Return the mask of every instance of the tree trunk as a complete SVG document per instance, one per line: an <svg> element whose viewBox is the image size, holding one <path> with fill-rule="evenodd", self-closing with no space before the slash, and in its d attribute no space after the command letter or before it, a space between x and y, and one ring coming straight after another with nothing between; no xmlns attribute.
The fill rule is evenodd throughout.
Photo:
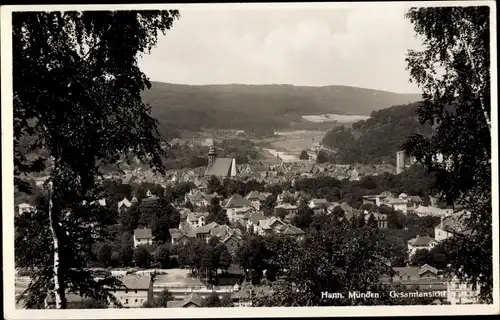
<svg viewBox="0 0 500 320"><path fill-rule="evenodd" d="M50 182L49 191L49 206L48 210L50 226L50 230L52 235L54 248L54 259L53 263L54 281L55 309L64 309L66 306L66 302L64 286L61 286L60 279L59 242L56 230L56 226L57 224L54 218L53 210L52 191L52 182Z"/></svg>

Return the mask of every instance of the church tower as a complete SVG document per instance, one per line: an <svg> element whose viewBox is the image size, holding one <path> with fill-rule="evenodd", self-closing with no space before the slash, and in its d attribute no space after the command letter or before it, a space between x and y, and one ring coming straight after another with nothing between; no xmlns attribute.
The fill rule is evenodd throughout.
<svg viewBox="0 0 500 320"><path fill-rule="evenodd" d="M214 162L215 162L216 156L216 151L214 146L212 145L209 150L208 155L208 164L210 164Z"/></svg>

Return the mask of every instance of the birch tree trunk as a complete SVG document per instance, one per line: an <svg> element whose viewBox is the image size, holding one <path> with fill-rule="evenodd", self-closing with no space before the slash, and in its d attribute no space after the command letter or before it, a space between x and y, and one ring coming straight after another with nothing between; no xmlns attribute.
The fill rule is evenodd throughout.
<svg viewBox="0 0 500 320"><path fill-rule="evenodd" d="M54 277L54 284L55 306L56 309L61 309L61 301L62 301L60 293L59 272L59 246L57 234L55 230L55 223L53 215L52 188L52 181L49 184L49 206L48 211L50 224L50 228L53 240L54 250L54 261L53 265Z"/></svg>

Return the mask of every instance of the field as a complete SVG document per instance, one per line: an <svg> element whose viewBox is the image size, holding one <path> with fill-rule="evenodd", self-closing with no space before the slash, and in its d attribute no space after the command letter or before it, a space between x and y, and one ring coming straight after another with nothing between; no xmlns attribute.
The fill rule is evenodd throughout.
<svg viewBox="0 0 500 320"><path fill-rule="evenodd" d="M326 114L322 115L305 115L301 117L309 122L320 123L328 122L333 123L333 122L340 123L345 123L356 122L361 120L365 120L371 117L367 116L359 115L347 115L329 114Z"/></svg>

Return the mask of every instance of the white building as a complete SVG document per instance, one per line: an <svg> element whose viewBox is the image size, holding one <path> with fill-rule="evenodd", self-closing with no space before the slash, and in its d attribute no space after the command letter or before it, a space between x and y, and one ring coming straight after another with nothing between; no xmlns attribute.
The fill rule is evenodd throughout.
<svg viewBox="0 0 500 320"><path fill-rule="evenodd" d="M407 212L407 201L402 199L389 197L382 200L382 204L385 204L391 207L396 211L400 211L406 214Z"/></svg>
<svg viewBox="0 0 500 320"><path fill-rule="evenodd" d="M120 279L126 288L117 289L112 291L112 293L125 308L141 308L146 301L147 303L149 289L151 284L151 275L132 274L134 275L126 275L121 278Z"/></svg>
<svg viewBox="0 0 500 320"><path fill-rule="evenodd" d="M415 238L408 241L407 243L409 254L410 257L414 255L417 250L423 250L421 249L429 250L429 251L437 245L438 243L436 240L426 235L427 236L418 236Z"/></svg>
<svg viewBox="0 0 500 320"><path fill-rule="evenodd" d="M416 208L415 208L413 212L419 216L421 217L426 216L445 216L449 215L453 213L453 209L442 209L437 207L431 206L423 206L421 205Z"/></svg>
<svg viewBox="0 0 500 320"><path fill-rule="evenodd" d="M460 281L457 277L453 277L447 284L447 299L452 305L457 304L475 304L479 302L479 298L480 290L479 288L473 289L472 284Z"/></svg>
<svg viewBox="0 0 500 320"><path fill-rule="evenodd" d="M152 231L151 229L145 228L141 228L139 229L135 229L134 232L134 248L140 245L151 245L153 240Z"/></svg>
<svg viewBox="0 0 500 320"><path fill-rule="evenodd" d="M28 212L36 211L36 207L31 205L27 203L22 203L18 205L18 214L21 215Z"/></svg>
<svg viewBox="0 0 500 320"><path fill-rule="evenodd" d="M244 215L248 212L254 208L251 201L243 197L238 194L234 194L234 195L230 197L224 206L224 208L226 211L229 221L237 221L241 220Z"/></svg>

